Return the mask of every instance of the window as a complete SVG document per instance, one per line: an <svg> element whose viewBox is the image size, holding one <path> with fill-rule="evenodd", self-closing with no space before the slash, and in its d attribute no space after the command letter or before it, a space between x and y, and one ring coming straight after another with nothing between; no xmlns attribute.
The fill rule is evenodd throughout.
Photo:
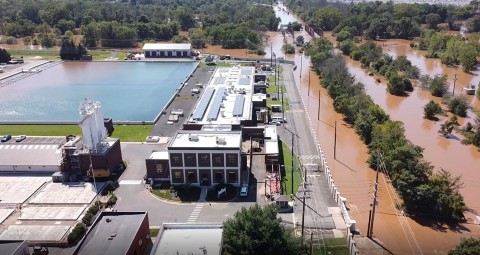
<svg viewBox="0 0 480 255"><path fill-rule="evenodd" d="M230 170L232 171L228 171L228 183L237 183L237 171L236 171Z"/></svg>
<svg viewBox="0 0 480 255"><path fill-rule="evenodd" d="M161 176L162 174L163 176L164 172L163 164L156 164L156 174Z"/></svg>
<svg viewBox="0 0 480 255"><path fill-rule="evenodd" d="M183 171L181 170L172 170L173 175L172 178L172 182L175 183L184 183L183 176Z"/></svg>
<svg viewBox="0 0 480 255"><path fill-rule="evenodd" d="M196 154L194 153L186 153L184 154L184 158L185 166L188 167L195 167L197 166L196 159Z"/></svg>
<svg viewBox="0 0 480 255"><path fill-rule="evenodd" d="M224 172L223 170L219 171L218 170L214 171L214 182L217 183L224 183Z"/></svg>
<svg viewBox="0 0 480 255"><path fill-rule="evenodd" d="M238 154L228 153L226 155L226 163L227 167L238 167Z"/></svg>
<svg viewBox="0 0 480 255"><path fill-rule="evenodd" d="M182 154L180 153L171 153L170 156L171 162L171 166L178 167L182 167L183 165L182 158Z"/></svg>
<svg viewBox="0 0 480 255"><path fill-rule="evenodd" d="M199 153L198 156L198 161L200 162L198 162L200 167L210 167L210 154L208 153Z"/></svg>
<svg viewBox="0 0 480 255"><path fill-rule="evenodd" d="M187 170L186 173L187 183L197 183L197 174L196 170Z"/></svg>
<svg viewBox="0 0 480 255"><path fill-rule="evenodd" d="M224 167L224 154L217 153L213 153L212 155L213 161L213 166L216 167Z"/></svg>

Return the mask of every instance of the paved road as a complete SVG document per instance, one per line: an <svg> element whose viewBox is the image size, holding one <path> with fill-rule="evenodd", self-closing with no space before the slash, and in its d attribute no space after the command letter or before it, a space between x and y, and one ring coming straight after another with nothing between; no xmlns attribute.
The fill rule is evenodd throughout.
<svg viewBox="0 0 480 255"><path fill-rule="evenodd" d="M249 198L239 198L237 202L233 203L210 203L206 202L200 203L179 203L163 201L153 196L145 187L142 181L143 177L146 173L145 160L150 154L152 150L158 149L158 145L135 143L122 143L122 152L124 160L127 162L128 167L119 180L120 186L115 192L119 199L115 208L118 210L143 211L148 211L151 226L160 226L164 223L168 223L177 222L181 223L192 222L198 222L221 223L229 217L233 216L235 212L244 207L248 207L255 204L256 198L255 186L250 188Z"/></svg>
<svg viewBox="0 0 480 255"><path fill-rule="evenodd" d="M287 123L279 129L279 134L282 140L290 147L292 146L291 139L293 132L294 136L294 153L300 155L300 159L307 169L307 177L305 193L306 204L305 221L305 227L315 229L336 229L331 215L328 211L328 207L338 207L330 194L324 173L319 171L318 165L320 164L319 154L316 142L312 134L307 116L299 92L295 83L291 66L283 65L283 71L284 80L287 91L285 95L289 100L290 104L290 108L285 114ZM302 186L297 193L297 198L294 209L295 220L297 224L301 224L302 216L302 201L304 194Z"/></svg>

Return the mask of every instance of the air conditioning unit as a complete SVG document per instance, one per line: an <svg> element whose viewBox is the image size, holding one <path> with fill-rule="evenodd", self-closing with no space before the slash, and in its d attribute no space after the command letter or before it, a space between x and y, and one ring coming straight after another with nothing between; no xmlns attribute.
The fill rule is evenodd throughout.
<svg viewBox="0 0 480 255"><path fill-rule="evenodd" d="M225 145L226 143L226 139L223 137L218 137L217 136L216 141L217 144L221 144Z"/></svg>
<svg viewBox="0 0 480 255"><path fill-rule="evenodd" d="M190 134L189 137L189 141L199 141L199 139L198 135L192 134Z"/></svg>

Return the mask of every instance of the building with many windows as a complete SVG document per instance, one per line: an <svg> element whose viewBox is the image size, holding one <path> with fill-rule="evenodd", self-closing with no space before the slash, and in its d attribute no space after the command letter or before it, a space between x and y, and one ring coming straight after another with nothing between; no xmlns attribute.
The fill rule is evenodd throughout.
<svg viewBox="0 0 480 255"><path fill-rule="evenodd" d="M172 184L177 184L188 183L201 186L210 186L222 183L229 183L235 186L240 186L241 152L241 145L242 139L240 131L226 131L222 132L218 131L181 131L177 133L168 146L170 177Z"/></svg>

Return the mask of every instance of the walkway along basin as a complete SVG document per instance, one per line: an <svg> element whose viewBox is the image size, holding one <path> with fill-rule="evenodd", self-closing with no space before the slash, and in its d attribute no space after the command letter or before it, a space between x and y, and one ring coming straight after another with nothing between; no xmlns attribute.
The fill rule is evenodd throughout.
<svg viewBox="0 0 480 255"><path fill-rule="evenodd" d="M1 96L0 103L0 121L77 121L79 102L85 98L91 96L102 103L104 115L111 118L115 121L152 121L167 103L175 92L190 75L198 64L197 62L66 62L4 87L0 89Z"/></svg>

